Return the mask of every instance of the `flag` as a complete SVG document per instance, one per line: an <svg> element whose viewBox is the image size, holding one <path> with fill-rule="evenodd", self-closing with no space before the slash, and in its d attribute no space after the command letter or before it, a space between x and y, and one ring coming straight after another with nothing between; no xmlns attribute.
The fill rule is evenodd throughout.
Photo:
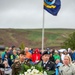
<svg viewBox="0 0 75 75"><path fill-rule="evenodd" d="M44 0L44 9L50 13L51 14L55 16L57 15L60 9L61 5L61 1L59 0Z"/></svg>

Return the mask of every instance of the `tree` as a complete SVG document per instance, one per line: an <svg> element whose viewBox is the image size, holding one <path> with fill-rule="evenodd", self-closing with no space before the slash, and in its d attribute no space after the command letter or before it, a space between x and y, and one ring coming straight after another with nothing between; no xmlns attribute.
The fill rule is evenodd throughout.
<svg viewBox="0 0 75 75"><path fill-rule="evenodd" d="M20 49L23 50L24 50L25 46L26 45L22 42L20 46Z"/></svg>
<svg viewBox="0 0 75 75"><path fill-rule="evenodd" d="M74 33L70 34L68 38L66 38L66 40L64 42L62 47L68 49L66 48L71 48L73 51L75 48L75 32L72 32Z"/></svg>

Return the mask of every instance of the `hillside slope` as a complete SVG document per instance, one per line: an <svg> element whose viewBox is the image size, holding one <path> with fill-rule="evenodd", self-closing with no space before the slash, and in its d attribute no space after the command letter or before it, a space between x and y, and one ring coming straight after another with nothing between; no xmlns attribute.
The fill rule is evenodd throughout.
<svg viewBox="0 0 75 75"><path fill-rule="evenodd" d="M26 45L25 46L31 47L34 48L38 47L41 48L42 36L42 30L40 29L0 29L0 45L10 46L15 45L18 47L19 47L22 42ZM45 29L45 39L44 37L45 45L44 43L45 47L50 47L54 46L52 47L60 46L61 46L61 45L65 39L66 37L67 39L68 35L74 32L75 32L74 28L73 30L69 29Z"/></svg>

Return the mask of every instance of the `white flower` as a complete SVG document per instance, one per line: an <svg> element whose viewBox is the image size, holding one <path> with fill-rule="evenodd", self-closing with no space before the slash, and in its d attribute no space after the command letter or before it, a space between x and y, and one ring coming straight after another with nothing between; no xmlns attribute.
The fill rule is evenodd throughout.
<svg viewBox="0 0 75 75"><path fill-rule="evenodd" d="M48 72L44 71L44 75L47 75L47 73Z"/></svg>
<svg viewBox="0 0 75 75"><path fill-rule="evenodd" d="M23 74L18 74L21 75L25 75Z"/></svg>
<svg viewBox="0 0 75 75"><path fill-rule="evenodd" d="M31 72L31 69L28 69L27 72Z"/></svg>
<svg viewBox="0 0 75 75"><path fill-rule="evenodd" d="M43 72L43 71L40 72L39 70L35 69L36 68L32 66L30 70L29 68L25 73L24 71L24 75L47 75L46 71Z"/></svg>
<svg viewBox="0 0 75 75"><path fill-rule="evenodd" d="M43 72L39 72L39 75L43 75Z"/></svg>
<svg viewBox="0 0 75 75"><path fill-rule="evenodd" d="M35 69L33 69L32 72L37 74L38 72L39 74L39 70Z"/></svg>
<svg viewBox="0 0 75 75"><path fill-rule="evenodd" d="M35 69L34 65L33 67L32 65L31 69Z"/></svg>
<svg viewBox="0 0 75 75"><path fill-rule="evenodd" d="M26 75L28 75L28 73L26 72L23 73Z"/></svg>

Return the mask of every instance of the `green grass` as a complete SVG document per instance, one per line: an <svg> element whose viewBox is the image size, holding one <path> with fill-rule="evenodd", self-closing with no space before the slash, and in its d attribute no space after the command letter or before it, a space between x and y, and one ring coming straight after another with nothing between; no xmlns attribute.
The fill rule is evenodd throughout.
<svg viewBox="0 0 75 75"><path fill-rule="evenodd" d="M42 30L40 29L0 29L0 44L2 44L6 46L9 46L16 45L18 48L23 41L25 45L26 46L34 48L38 47L41 48L42 40ZM75 33L75 30L73 29L45 29L44 42L44 47L49 47L58 46L62 46L60 45L64 42L65 38L67 38L69 34L73 33L74 31Z"/></svg>

